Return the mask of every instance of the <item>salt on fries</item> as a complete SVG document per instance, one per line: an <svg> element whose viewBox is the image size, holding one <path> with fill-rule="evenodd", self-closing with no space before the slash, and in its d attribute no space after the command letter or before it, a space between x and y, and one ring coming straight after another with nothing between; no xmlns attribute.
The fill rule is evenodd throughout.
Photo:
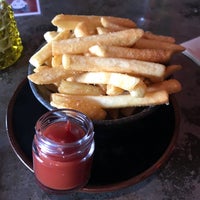
<svg viewBox="0 0 200 200"><path fill-rule="evenodd" d="M169 95L181 91L181 85L178 80L169 78L173 73L181 69L181 65L167 65L173 55L184 50L183 47L175 43L175 38L168 36L158 35L138 28L135 22L129 19L117 17L104 16L66 15L62 14L54 17L51 23L57 27L57 31L50 31L45 33L44 37L47 43L30 58L30 63L35 67L33 74L28 75L29 80L39 85L43 85L48 88L54 85L49 101L52 106L58 108L67 108L79 110L87 115L92 119L97 120L106 119L108 115L115 119L121 115L126 116L133 114L136 107L151 106L169 103Z"/></svg>

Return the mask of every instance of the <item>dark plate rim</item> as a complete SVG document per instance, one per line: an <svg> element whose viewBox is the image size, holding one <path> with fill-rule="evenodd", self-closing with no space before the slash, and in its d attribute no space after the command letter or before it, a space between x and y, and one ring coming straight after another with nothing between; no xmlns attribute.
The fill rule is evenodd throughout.
<svg viewBox="0 0 200 200"><path fill-rule="evenodd" d="M94 193L98 191L99 192L104 192L113 191L128 187L136 184L144 180L149 177L164 165L169 159L176 146L177 140L179 136L180 116L180 112L179 108L175 95L171 95L170 98L170 102L172 103L174 111L175 120L175 124L174 128L173 135L169 144L162 156L149 168L143 172L125 181L120 182L120 184L110 184L105 186L107 187L95 186L96 187L90 186L86 187L82 189L82 191L87 192Z"/></svg>
<svg viewBox="0 0 200 200"><path fill-rule="evenodd" d="M14 152L22 163L32 172L33 172L32 165L32 163L27 157L23 151L20 146L15 139L14 135L13 125L12 121L8 120L12 118L12 113L14 106L15 102L19 92L25 84L27 80L26 77L18 86L15 91L12 97L11 98L7 108L6 118L5 123L6 121L6 129L9 141Z"/></svg>
<svg viewBox="0 0 200 200"><path fill-rule="evenodd" d="M178 104L176 100L175 95L171 95L170 98L170 102L173 106L175 119L175 123L174 128L173 135L169 144L165 151L159 159L153 165L143 172L127 180L118 183L103 185L105 186L95 186L87 185L79 191L81 192L92 193L109 192L114 191L128 187L136 184L144 180L148 177L154 173L159 169L167 162L171 155L176 145L177 140L179 135L180 115ZM19 92L26 83L27 79L25 78L19 85L12 96L8 105L6 117L6 128L9 141L12 148L14 152L21 162L32 172L33 172L32 166L32 162L27 157L15 139L12 123L13 122L7 119L11 119L12 115L12 111L14 107L15 101L17 97Z"/></svg>

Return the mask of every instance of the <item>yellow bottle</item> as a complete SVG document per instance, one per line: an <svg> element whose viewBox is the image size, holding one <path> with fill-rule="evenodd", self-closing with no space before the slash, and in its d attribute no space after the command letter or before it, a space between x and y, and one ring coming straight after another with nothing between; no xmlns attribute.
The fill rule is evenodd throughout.
<svg viewBox="0 0 200 200"><path fill-rule="evenodd" d="M19 33L11 6L6 3L5 0L0 0L0 70L4 69L15 63L21 55L23 48L22 42Z"/></svg>

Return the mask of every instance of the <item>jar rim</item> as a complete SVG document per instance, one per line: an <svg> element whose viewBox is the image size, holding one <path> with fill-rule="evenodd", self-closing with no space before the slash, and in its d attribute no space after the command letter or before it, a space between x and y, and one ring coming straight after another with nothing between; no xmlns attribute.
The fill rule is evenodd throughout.
<svg viewBox="0 0 200 200"><path fill-rule="evenodd" d="M47 112L40 117L36 123L35 128L36 132L36 136L39 136L39 138L38 138L43 144L58 148L60 147L65 148L70 148L79 146L90 141L90 138L93 138L94 133L93 128L94 130L93 124L91 119L81 112L73 109L68 109L62 108L64 109L54 109L52 110ZM59 118L59 114L62 115L63 118L58 119L60 120L54 121L57 122L64 121L68 119L74 119L74 122L79 122L79 124L86 125L87 127L87 129L86 129L82 126L84 132L85 132L84 136L76 141L67 143L63 143L54 141L43 135L41 130L36 127L41 126L41 122L49 116L51 116L54 112L56 117L57 115Z"/></svg>

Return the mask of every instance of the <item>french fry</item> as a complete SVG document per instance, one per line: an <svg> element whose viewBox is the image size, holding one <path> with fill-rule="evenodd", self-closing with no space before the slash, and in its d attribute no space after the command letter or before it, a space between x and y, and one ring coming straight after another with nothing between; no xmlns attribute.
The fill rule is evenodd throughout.
<svg viewBox="0 0 200 200"><path fill-rule="evenodd" d="M129 91L133 90L138 83L142 81L140 78L135 77L124 74L119 73L101 72L88 72L72 77L72 80L78 82L82 83L97 84L106 84L115 86L125 90Z"/></svg>
<svg viewBox="0 0 200 200"><path fill-rule="evenodd" d="M127 95L109 96L87 96L87 99L91 99L95 101L100 104L102 108L119 108L130 107L134 107L139 106L137 107L144 106L150 106L168 103L169 99L168 98L168 93L165 91L158 91L156 92L146 93L146 95L145 96L140 98L131 96L132 95Z"/></svg>
<svg viewBox="0 0 200 200"><path fill-rule="evenodd" d="M113 24L113 20L109 20L111 19L105 17L101 17L101 22L103 27L106 28L110 29L113 31L111 32L118 31L126 30L128 28L125 26L123 25L125 24L121 25L117 24L114 22ZM131 28L135 28L136 27L135 23Z"/></svg>
<svg viewBox="0 0 200 200"><path fill-rule="evenodd" d="M43 93L45 94L46 93L47 94L47 98L49 99L49 95L48 92L53 93L57 92L57 87L58 89L59 82L57 83L52 84L48 84L42 85L45 87L43 88L47 88L45 89L44 89ZM43 87L40 87L39 88L40 92L41 91Z"/></svg>
<svg viewBox="0 0 200 200"><path fill-rule="evenodd" d="M52 67L62 67L62 55L56 55L52 57L52 59L51 63Z"/></svg>
<svg viewBox="0 0 200 200"><path fill-rule="evenodd" d="M59 67L54 68L48 67L49 66L41 68L38 72L28 75L28 79L35 83L36 84L40 85L47 84L55 83L66 77L71 76L75 73L70 71L63 69L65 68Z"/></svg>
<svg viewBox="0 0 200 200"><path fill-rule="evenodd" d="M91 23L94 27L101 26L100 17L101 16L95 16L77 15L70 15L58 14L60 15L56 15L51 21L54 26L58 26L57 27L59 31L68 30L74 30L78 23L83 22L84 22L91 25Z"/></svg>
<svg viewBox="0 0 200 200"><path fill-rule="evenodd" d="M133 89L129 91L131 95L131 96L138 97L144 97L146 93L146 88L147 88L144 82L142 82L142 81L138 83Z"/></svg>
<svg viewBox="0 0 200 200"><path fill-rule="evenodd" d="M97 72L102 71L107 72L111 72L126 73L134 75L143 76L149 78L154 81L157 80L162 80L165 72L165 66L161 64L155 63L136 60L125 59L119 58L111 58L89 57L74 55L70 55L64 54L62 58L62 64L65 69L75 71L90 71Z"/></svg>
<svg viewBox="0 0 200 200"><path fill-rule="evenodd" d="M38 67L33 69L34 74L35 73L43 70L46 69L48 70L50 67L46 65L42 65Z"/></svg>
<svg viewBox="0 0 200 200"><path fill-rule="evenodd" d="M142 37L143 33L143 29L127 29L129 30L120 31L112 33L99 35L93 35L85 37L75 38L64 40L53 40L52 43L52 51L53 55L66 54L79 54L86 53L90 47L98 43L101 43L102 45L106 45L127 46L132 46L138 39Z"/></svg>
<svg viewBox="0 0 200 200"><path fill-rule="evenodd" d="M153 40L142 38L140 39L135 43L133 47L135 48L148 49L160 49L169 50L173 52L174 53L178 53L183 51L186 49L182 46L177 44L165 42L160 41L156 40Z"/></svg>
<svg viewBox="0 0 200 200"><path fill-rule="evenodd" d="M161 63L165 63L169 61L172 55L172 51L168 50L158 49L140 49L124 47L99 45L97 45L90 47L89 50L91 54L101 57L110 57L123 58L134 59L144 61L154 62Z"/></svg>
<svg viewBox="0 0 200 200"><path fill-rule="evenodd" d="M175 39L174 38L169 36L159 35L153 33L149 31L145 31L143 37L143 38L147 39L156 40L169 43L175 43Z"/></svg>
<svg viewBox="0 0 200 200"><path fill-rule="evenodd" d="M98 85L102 90L102 92L103 90L106 95L107 89L107 85L103 84L98 84Z"/></svg>
<svg viewBox="0 0 200 200"><path fill-rule="evenodd" d="M50 57L44 62L43 66L44 65L51 67L52 67L52 57Z"/></svg>
<svg viewBox="0 0 200 200"><path fill-rule="evenodd" d="M167 79L175 72L181 69L181 65L175 65L165 66L170 60L173 54L183 51L185 48L175 43L175 39L173 37L156 34L137 28L135 22L129 19L125 18L106 16L66 15L61 14L54 17L51 23L57 27L57 31L49 31L44 34L44 38L47 43L30 58L29 62L35 67L32 74L28 75L28 79L38 85L41 85L41 92L50 98L50 104L56 108L68 108L81 111L93 120L100 120L110 118L115 119L134 114L136 107L152 106L169 103L169 95L181 91L182 88L180 82L175 79Z"/></svg>
<svg viewBox="0 0 200 200"><path fill-rule="evenodd" d="M97 86L86 84L75 82L73 82L62 80L58 88L58 92L66 94L74 94L78 95L76 94L83 95L103 95L105 94L101 88Z"/></svg>
<svg viewBox="0 0 200 200"><path fill-rule="evenodd" d="M150 106L168 103L169 102L168 93L164 90L162 91L150 92L145 94L145 96L140 98L129 95L106 96L86 96L74 95L70 97L71 101L74 101L74 104L77 105L79 104L79 101L88 102L92 101L94 102L102 108L105 109L122 108L127 107L131 107ZM68 97L69 98L70 95L61 94L57 94L60 96L66 97L66 101ZM52 99L55 94L56 93L52 94ZM75 108L79 109L78 107Z"/></svg>
<svg viewBox="0 0 200 200"><path fill-rule="evenodd" d="M161 90L165 90L169 93L167 94L171 94L176 93L181 91L182 87L180 83L180 82L175 79L168 79L170 80L166 80L158 83L151 84L147 89L147 92L153 92Z"/></svg>
<svg viewBox="0 0 200 200"><path fill-rule="evenodd" d="M66 39L69 38L70 34L71 33L67 30L68 31L64 31L60 33L52 39L52 41L50 41L50 42L46 44L31 57L29 61L34 67L37 67L44 64L46 60L52 56L52 42L54 40Z"/></svg>
<svg viewBox="0 0 200 200"><path fill-rule="evenodd" d="M176 72L182 69L182 66L180 65L169 65L171 66L167 66L165 72L164 78L166 79L167 78Z"/></svg>
<svg viewBox="0 0 200 200"><path fill-rule="evenodd" d="M92 99L84 98L86 96L79 96L69 95L57 93L52 93L51 96L51 105L57 108L66 108L78 110L83 113L87 115L89 117L94 120L98 120L105 119L106 115L106 111L102 109L100 105L93 100Z"/></svg>
<svg viewBox="0 0 200 200"><path fill-rule="evenodd" d="M38 67L44 64L47 59L51 57L52 53L51 49L51 45L52 44L48 43L45 45L31 57L29 61L31 65L32 64L34 67Z"/></svg>
<svg viewBox="0 0 200 200"><path fill-rule="evenodd" d="M137 26L135 22L127 18L123 18L108 16L101 16L101 20L100 18L101 23L103 26L103 27L107 28L111 28L108 26L118 25L120 27L132 28L136 28Z"/></svg>
<svg viewBox="0 0 200 200"><path fill-rule="evenodd" d="M96 30L97 30L97 34L102 35L100 34L105 34L113 32L113 31L104 27L97 27Z"/></svg>
<svg viewBox="0 0 200 200"><path fill-rule="evenodd" d="M117 87L113 85L107 84L106 87L107 85L106 90L106 94L112 96L119 95L123 93L125 91L121 88Z"/></svg>
<svg viewBox="0 0 200 200"><path fill-rule="evenodd" d="M96 32L96 27L94 27L90 25L90 27L87 23L86 25L86 22L79 22L76 26L74 30L74 33L75 37L82 37L96 34L97 30Z"/></svg>
<svg viewBox="0 0 200 200"><path fill-rule="evenodd" d="M45 39L47 43L53 40L59 33L56 31L47 31L44 35L44 39Z"/></svg>
<svg viewBox="0 0 200 200"><path fill-rule="evenodd" d="M59 14L54 17L51 22L52 22L53 25L58 27L59 30L64 30L68 29L69 30L74 30L74 29L79 22L86 22L87 24L91 24L95 27L99 27L102 25L101 22L101 18L103 17L107 19L111 22L115 24L116 24L130 28L136 27L136 23L131 20L126 18L115 17L111 16L98 16L90 15L92 16L80 15L69 15Z"/></svg>

